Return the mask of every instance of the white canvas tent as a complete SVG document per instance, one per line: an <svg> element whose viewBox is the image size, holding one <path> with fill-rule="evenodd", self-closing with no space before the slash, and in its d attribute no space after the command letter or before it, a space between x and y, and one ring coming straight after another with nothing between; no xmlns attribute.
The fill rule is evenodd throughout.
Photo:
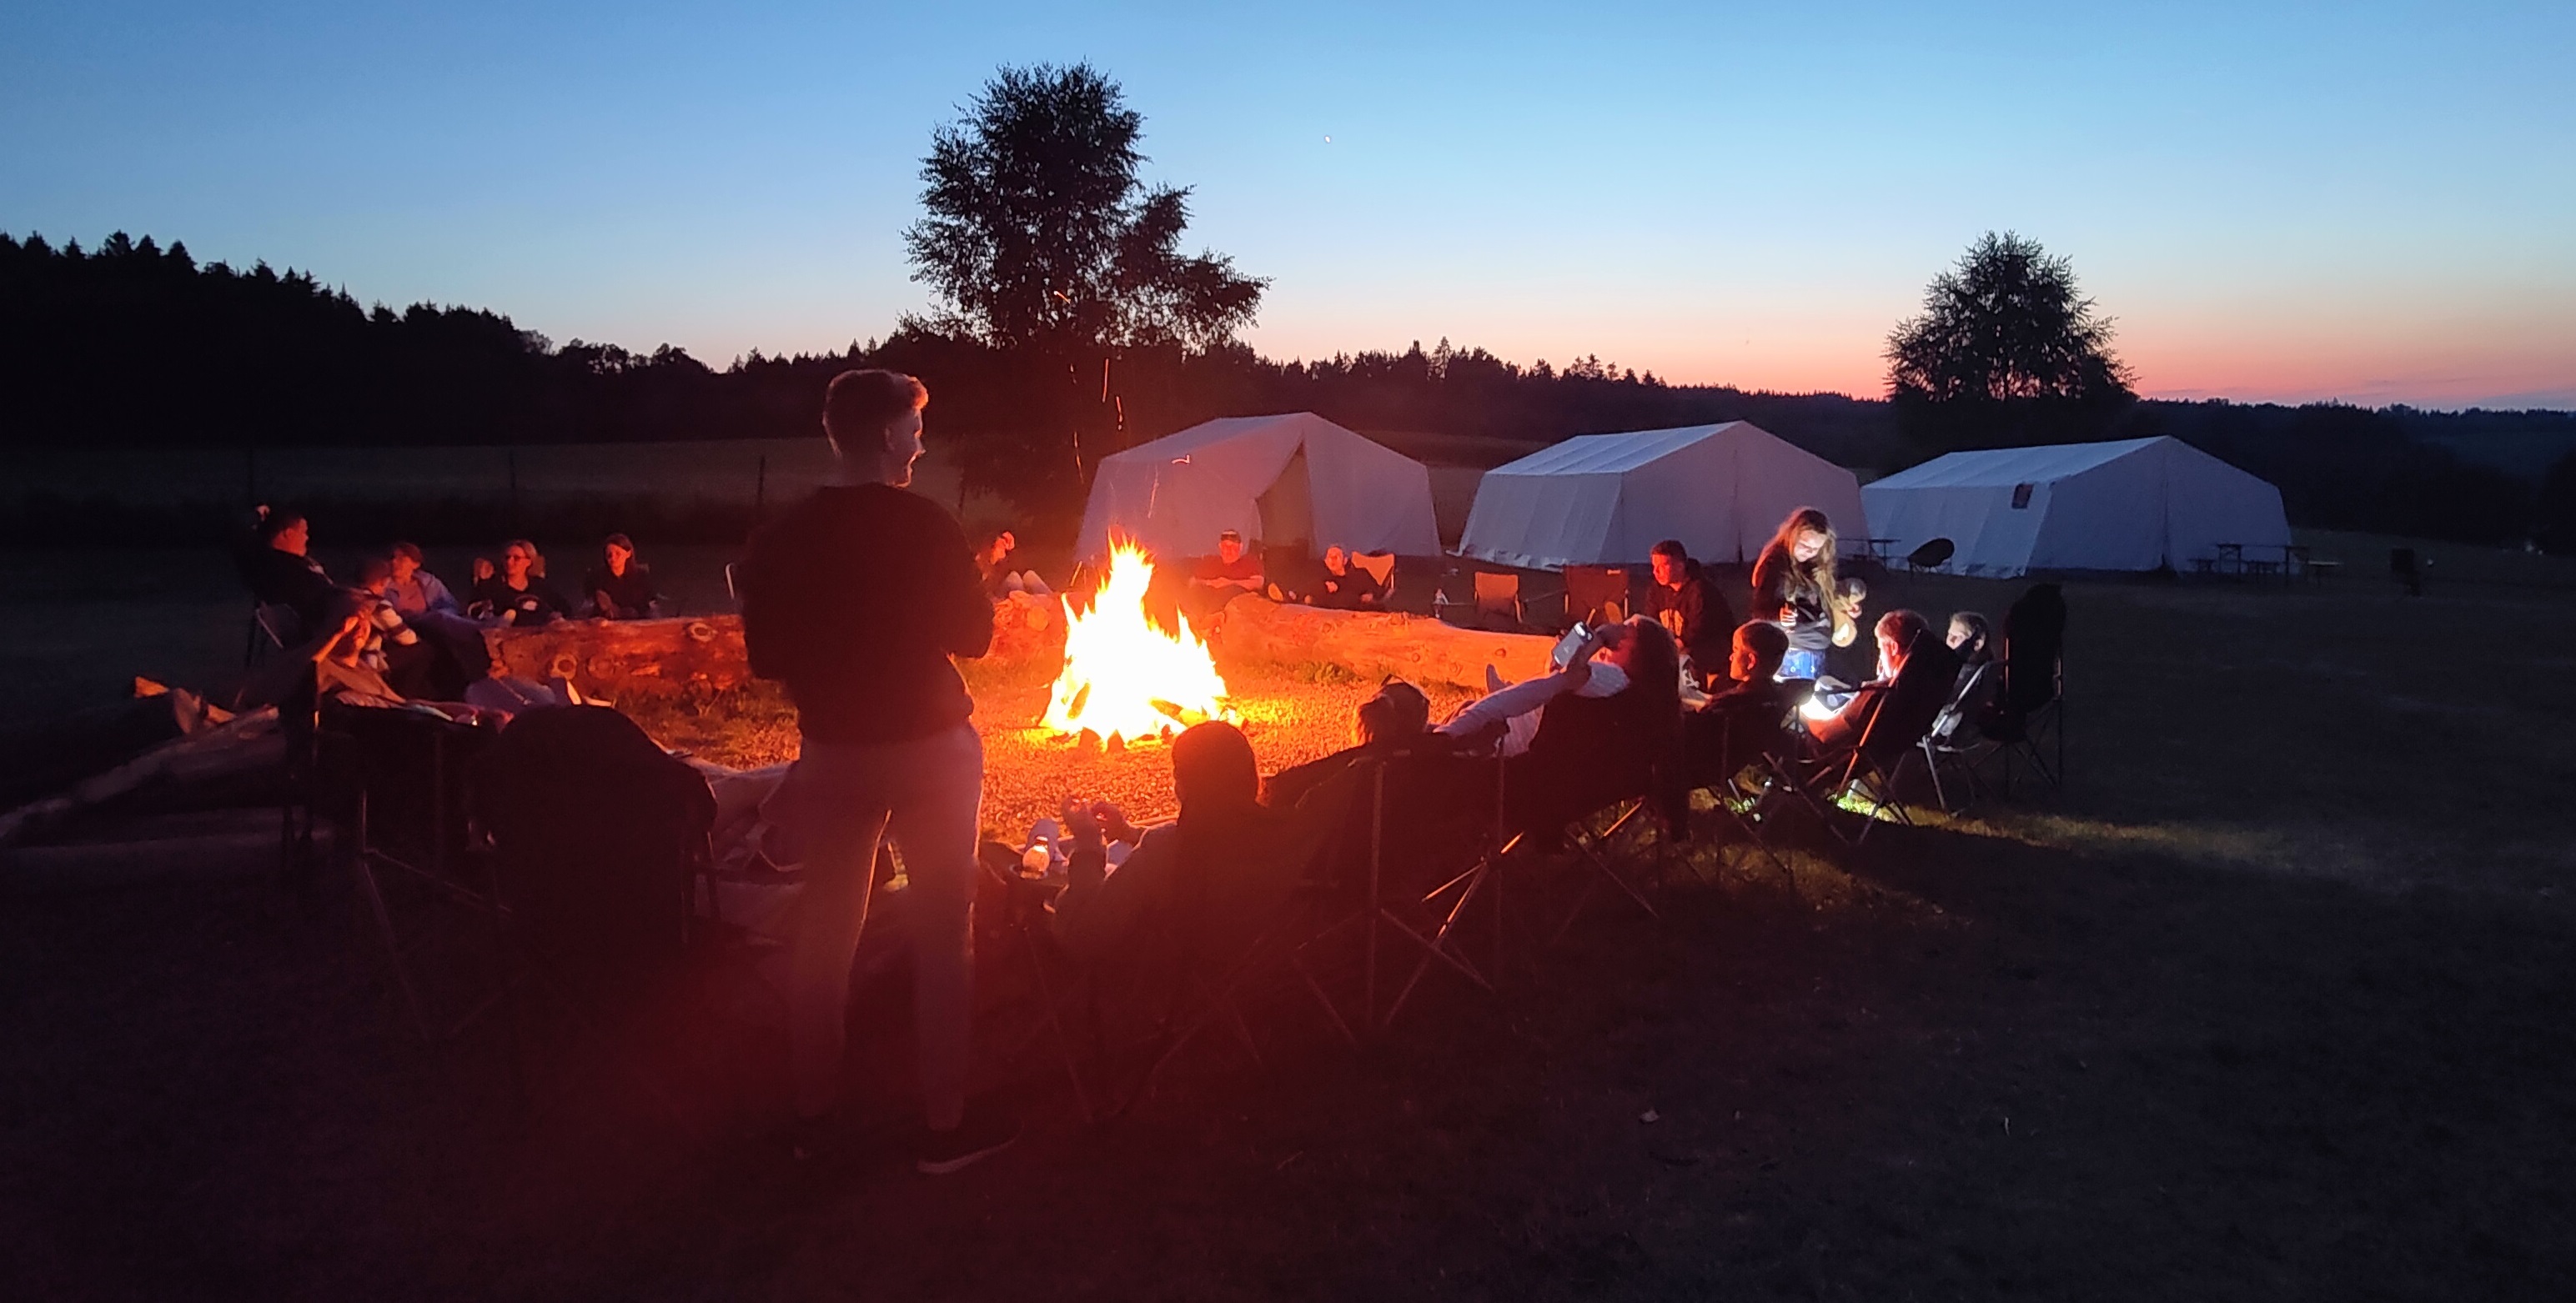
<svg viewBox="0 0 2576 1303"><path fill-rule="evenodd" d="M1106 457L1099 463L1077 542L1077 557L1094 561L1107 553L1112 535L1136 539L1159 558L1210 555L1222 530L1238 530L1247 542L1279 546L1303 543L1315 551L1335 545L1358 551L1434 557L1440 553L1427 469L1420 463L1311 413L1215 419Z"/></svg>
<svg viewBox="0 0 2576 1303"><path fill-rule="evenodd" d="M1640 564L1663 538L1680 540L1695 559L1724 563L1752 561L1790 512L1802 506L1819 507L1845 536L1866 536L1861 495L1855 475L1742 420L1715 425L1573 437L1488 472L1478 486L1459 553L1503 565L1539 570L1578 564Z"/></svg>
<svg viewBox="0 0 2576 1303"><path fill-rule="evenodd" d="M2007 577L2035 570L2144 571L2166 566L2183 570L2197 557L2213 556L2220 542L2277 549L2291 541L2277 487L2174 438L1952 452L1864 488L1870 521L1899 557L1938 537L1955 543L1952 568L1966 574Z"/></svg>

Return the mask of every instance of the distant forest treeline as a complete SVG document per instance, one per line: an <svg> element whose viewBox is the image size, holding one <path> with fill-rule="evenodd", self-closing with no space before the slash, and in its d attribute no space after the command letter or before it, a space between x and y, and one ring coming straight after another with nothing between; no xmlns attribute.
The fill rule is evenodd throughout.
<svg viewBox="0 0 2576 1303"><path fill-rule="evenodd" d="M936 428L965 440L1011 441L1035 412L1059 411L1067 384L1115 410L1121 447L1215 416L1309 409L1351 427L1540 442L1582 433L1748 419L1841 464L1886 474L1916 461L1886 403L1837 395L1788 395L1669 383L1591 359L1526 367L1448 345L1300 363L1267 361L1238 343L1201 352L1126 350L1099 376L1041 375L1003 349L914 330L828 356L744 357L719 370L667 344L649 354L577 340L559 346L490 309L368 306L302 272L196 263L183 246L117 234L90 250L0 234L0 444L17 450L100 445L231 447L512 444L806 436L817 431L823 383L850 365L884 365L921 375L933 392ZM2534 480L2455 455L2453 445L2494 435L2576 444L2576 415L2145 401L2122 412L2105 437L2175 434L2282 486L2294 523L2503 544L2559 535L2553 514L2567 510ZM2574 457L2548 477L2554 488L2576 476ZM1074 489L1079 470L1067 464L1059 480ZM1084 448L1087 461L1117 448Z"/></svg>

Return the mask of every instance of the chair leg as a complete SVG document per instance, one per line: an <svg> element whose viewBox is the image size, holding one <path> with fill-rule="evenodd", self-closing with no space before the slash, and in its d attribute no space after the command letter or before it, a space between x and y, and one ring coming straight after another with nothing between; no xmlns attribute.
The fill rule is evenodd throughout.
<svg viewBox="0 0 2576 1303"><path fill-rule="evenodd" d="M368 908L372 924L383 945L403 1002L418 1034L425 1042L437 1039L412 978L371 860L368 839L368 807L365 792L359 794L354 823L354 842L349 855L355 885Z"/></svg>
<svg viewBox="0 0 2576 1303"><path fill-rule="evenodd" d="M1742 795L1733 778L1722 779L1711 791L1719 812L1741 832L1746 843L1752 846L1758 854L1771 861L1794 889L1795 872L1770 845L1759 823L1760 805L1767 792L1748 798ZM1741 813L1731 804L1735 800L1750 800L1750 809ZM1722 853L1724 841L1714 843Z"/></svg>
<svg viewBox="0 0 2576 1303"><path fill-rule="evenodd" d="M1086 1125L1097 1119L1076 1057L1062 1023L1061 1011L1048 970L1049 966L1042 950L1023 922L1020 930L1023 944L1030 959L1032 972L1046 1024L1075 1096L1078 1111Z"/></svg>

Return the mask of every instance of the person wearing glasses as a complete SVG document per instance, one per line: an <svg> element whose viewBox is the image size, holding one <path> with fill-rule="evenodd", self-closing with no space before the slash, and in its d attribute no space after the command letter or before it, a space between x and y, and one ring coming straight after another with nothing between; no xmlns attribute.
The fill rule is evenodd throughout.
<svg viewBox="0 0 2576 1303"><path fill-rule="evenodd" d="M542 626L567 617L570 610L562 597L545 582L545 560L532 541L515 539L506 543L497 573L476 583L468 613L484 623L524 628Z"/></svg>

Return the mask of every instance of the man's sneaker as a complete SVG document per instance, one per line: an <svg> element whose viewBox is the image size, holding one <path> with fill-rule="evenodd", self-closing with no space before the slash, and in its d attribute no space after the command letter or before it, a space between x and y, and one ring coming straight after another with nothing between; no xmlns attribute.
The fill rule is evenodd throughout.
<svg viewBox="0 0 2576 1303"><path fill-rule="evenodd" d="M1022 1132L1018 1120L987 1109L970 1108L959 1126L948 1131L921 1130L916 1147L916 1169L924 1175L949 1175L1012 1145Z"/></svg>

